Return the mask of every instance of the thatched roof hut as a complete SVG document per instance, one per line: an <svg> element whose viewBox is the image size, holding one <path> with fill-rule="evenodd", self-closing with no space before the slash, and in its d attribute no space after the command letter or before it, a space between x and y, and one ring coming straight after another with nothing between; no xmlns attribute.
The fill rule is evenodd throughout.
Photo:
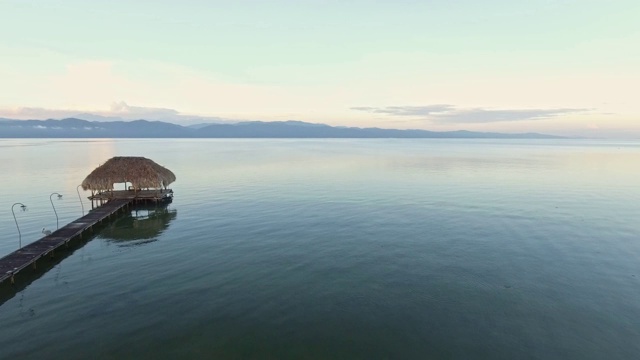
<svg viewBox="0 0 640 360"><path fill-rule="evenodd" d="M84 180L81 185L84 190L100 191L113 189L114 183L121 183L130 182L133 189L147 189L151 188L156 189L166 188L168 185L176 180L174 173L151 160L143 157L113 157L90 173Z"/></svg>

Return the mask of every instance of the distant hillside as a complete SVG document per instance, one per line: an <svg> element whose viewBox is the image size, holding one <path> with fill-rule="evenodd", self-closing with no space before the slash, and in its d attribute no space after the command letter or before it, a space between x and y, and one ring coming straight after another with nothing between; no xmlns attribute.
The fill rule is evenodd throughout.
<svg viewBox="0 0 640 360"><path fill-rule="evenodd" d="M178 137L191 137L192 133L189 129L179 125L164 122L140 120L132 121L110 121L105 122L89 121L73 118L58 120L13 120L0 122L0 137L5 138L155 138Z"/></svg>
<svg viewBox="0 0 640 360"><path fill-rule="evenodd" d="M128 121L89 121L73 118L58 120L21 120L1 119L0 124L0 138L487 138L510 139L538 139L561 138L556 136L533 133L512 134L463 131L437 132L422 130L405 130L372 128L340 127L296 121L274 122L265 122L255 121L232 124L199 124L195 126L183 126L166 122L142 120Z"/></svg>

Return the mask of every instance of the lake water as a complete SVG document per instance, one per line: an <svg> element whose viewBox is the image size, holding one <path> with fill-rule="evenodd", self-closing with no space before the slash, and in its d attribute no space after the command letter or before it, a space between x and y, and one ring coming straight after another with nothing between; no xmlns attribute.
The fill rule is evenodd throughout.
<svg viewBox="0 0 640 360"><path fill-rule="evenodd" d="M46 272L15 292L0 293L0 359L168 358L289 359L638 359L640 350L640 142L567 140L35 140L0 140L0 257L18 248L18 234L10 206L17 201L28 205L26 213L15 207L24 245L40 238L42 228L55 229L56 221L49 194L62 193L63 199L52 198L62 226L82 215L76 187L90 171L114 155L146 156L171 169L177 176L174 201L168 208L123 215ZM85 208L91 206L82 192Z"/></svg>

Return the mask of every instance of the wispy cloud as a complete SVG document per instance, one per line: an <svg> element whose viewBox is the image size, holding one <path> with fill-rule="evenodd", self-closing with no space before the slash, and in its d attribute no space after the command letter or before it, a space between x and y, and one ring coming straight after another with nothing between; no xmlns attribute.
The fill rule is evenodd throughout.
<svg viewBox="0 0 640 360"><path fill-rule="evenodd" d="M400 106L378 107L353 107L350 109L382 114L405 116L424 116L441 113L454 110L455 106L444 104L433 104L435 105L419 106Z"/></svg>
<svg viewBox="0 0 640 360"><path fill-rule="evenodd" d="M461 123L459 124L523 121L537 120L546 119L566 114L585 112L593 109L556 108L548 109L498 109L476 108L459 108L453 105L445 104L434 104L436 105L414 106L363 107L351 107L352 110L364 111L376 114L381 114L393 116L413 117L427 120L437 123Z"/></svg>
<svg viewBox="0 0 640 360"><path fill-rule="evenodd" d="M177 110L168 108L160 108L148 107L132 106L123 101L115 102L111 104L109 113L119 115L130 117L142 116L154 118L158 118L173 117L181 115Z"/></svg>
<svg viewBox="0 0 640 360"><path fill-rule="evenodd" d="M13 119L48 119L53 118L55 119L72 117L73 115L78 113L78 111L65 110L61 109L49 109L38 107L18 107L14 108L0 108L0 117L8 118Z"/></svg>

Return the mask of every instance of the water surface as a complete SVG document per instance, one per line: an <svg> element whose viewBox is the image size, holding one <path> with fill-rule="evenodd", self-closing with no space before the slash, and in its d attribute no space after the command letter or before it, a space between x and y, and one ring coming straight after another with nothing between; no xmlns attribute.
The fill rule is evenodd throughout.
<svg viewBox="0 0 640 360"><path fill-rule="evenodd" d="M24 244L39 239L41 228L55 229L56 219L48 196L55 191L65 196L53 201L61 226L82 215L76 187L89 172L113 155L146 156L171 169L177 176L174 202L166 209L143 210L124 216L96 233L94 238L0 305L0 358L243 358L338 358L635 359L640 352L640 142L573 140L107 140L0 140L0 184L0 256L17 249L18 237L10 206L17 201L28 205L28 212L16 212ZM91 207L82 192L85 208Z"/></svg>

